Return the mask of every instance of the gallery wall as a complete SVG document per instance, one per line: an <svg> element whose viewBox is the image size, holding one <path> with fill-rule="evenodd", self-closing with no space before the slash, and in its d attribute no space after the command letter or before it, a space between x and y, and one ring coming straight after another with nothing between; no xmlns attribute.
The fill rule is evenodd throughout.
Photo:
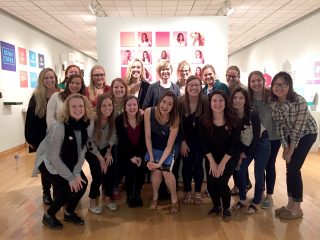
<svg viewBox="0 0 320 240"><path fill-rule="evenodd" d="M83 54L37 30L12 18L4 13L0 12L0 40L3 47L0 56L6 58L9 64L13 59L8 58L12 53L12 45L15 52L15 71L3 70L7 68L1 64L0 69L0 91L3 95L0 99L0 152L4 151L22 144L25 142L24 133L24 115L23 111L27 110L28 103L37 82L31 80L37 77L42 67L52 67L55 71L61 80L63 77L62 64L66 65L71 63L75 63L83 68L87 83L90 69L96 62L96 60ZM19 51L21 56L21 49L25 49L25 61L19 61ZM3 102L22 102L22 105L13 105L5 106ZM35 55L35 62L32 63L29 53L31 52L31 57ZM39 61L39 54L43 59Z"/></svg>
<svg viewBox="0 0 320 240"><path fill-rule="evenodd" d="M135 58L143 59L143 52L147 52L151 60L145 61L144 65L152 75L150 81L157 81L156 71L156 67L160 61L164 58L168 59L174 67L172 81L176 82L176 67L181 60L187 60L191 65L192 72L195 73L196 68L204 66L206 64L212 64L216 69L218 76L222 76L227 66L228 54L228 17L170 17L166 18L162 17L129 17L123 18L110 17L106 18L97 18L97 38L98 62L107 68L107 81L110 83L114 78L125 75L126 69L129 63L125 59L129 52L132 56L132 60ZM184 42L178 42L177 38L179 33L183 34ZM142 42L142 34L147 34L148 42ZM201 34L201 42L196 42L196 36ZM165 53L166 57L160 57Z"/></svg>
<svg viewBox="0 0 320 240"><path fill-rule="evenodd" d="M260 41L229 56L229 65L236 65L240 67L241 71L241 79L244 84L247 84L247 77L250 72L254 70L259 70L268 74L272 77L279 71L286 71L290 72L294 80L294 84L295 90L306 98L310 105L317 102L316 93L320 95L320 33L319 29L320 17L320 13L318 12L302 20L284 28L280 31ZM319 103L310 109L316 109L320 110Z"/></svg>

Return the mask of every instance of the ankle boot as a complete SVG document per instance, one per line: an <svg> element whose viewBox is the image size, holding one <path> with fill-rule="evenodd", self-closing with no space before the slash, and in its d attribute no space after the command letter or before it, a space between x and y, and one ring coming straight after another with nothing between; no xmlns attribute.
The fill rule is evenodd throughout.
<svg viewBox="0 0 320 240"><path fill-rule="evenodd" d="M133 193L127 193L127 203L129 208L135 208L136 207L135 204L134 200Z"/></svg>
<svg viewBox="0 0 320 240"><path fill-rule="evenodd" d="M51 196L50 192L43 192L43 203L47 205L51 205L53 201L51 197Z"/></svg>
<svg viewBox="0 0 320 240"><path fill-rule="evenodd" d="M134 195L134 203L136 207L141 207L143 206L143 202L141 197L141 193L140 192L136 192Z"/></svg>

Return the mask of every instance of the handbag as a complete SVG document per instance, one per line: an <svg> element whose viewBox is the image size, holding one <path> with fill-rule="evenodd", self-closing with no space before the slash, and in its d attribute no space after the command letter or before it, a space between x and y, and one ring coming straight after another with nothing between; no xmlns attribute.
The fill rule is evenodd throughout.
<svg viewBox="0 0 320 240"><path fill-rule="evenodd" d="M173 167L174 161L174 150L172 150L172 151L167 158L163 163L161 168L159 168L160 170L165 171L171 172ZM162 155L164 151L162 150L154 149L154 148L152 149L154 158L154 162L157 163L159 162ZM150 160L150 156L148 152L147 152L145 156L145 164L147 164Z"/></svg>
<svg viewBox="0 0 320 240"><path fill-rule="evenodd" d="M250 121L249 125L244 125L244 130L241 131L241 136L240 134L241 140L241 142L246 146L250 146L251 143L253 139L253 133L251 121L251 110L250 113Z"/></svg>

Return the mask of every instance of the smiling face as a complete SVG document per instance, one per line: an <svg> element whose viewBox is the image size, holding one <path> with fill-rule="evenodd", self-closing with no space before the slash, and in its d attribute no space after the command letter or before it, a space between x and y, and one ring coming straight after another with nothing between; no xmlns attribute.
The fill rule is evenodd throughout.
<svg viewBox="0 0 320 240"><path fill-rule="evenodd" d="M214 83L215 78L215 74L213 70L210 68L208 68L204 70L203 73L203 80L208 86L212 87Z"/></svg>
<svg viewBox="0 0 320 240"><path fill-rule="evenodd" d="M55 73L51 71L47 71L44 75L43 79L43 83L46 89L55 89L56 79L54 74Z"/></svg>
<svg viewBox="0 0 320 240"><path fill-rule="evenodd" d="M125 106L125 110L128 116L130 116L135 117L138 111L139 110L138 105L137 99L133 98L127 101Z"/></svg>
<svg viewBox="0 0 320 240"><path fill-rule="evenodd" d="M280 101L284 101L287 97L289 90L289 85L285 80L283 77L278 77L274 82L272 86L272 92L277 96Z"/></svg>
<svg viewBox="0 0 320 240"><path fill-rule="evenodd" d="M170 96L165 96L160 103L159 108L159 112L160 110L161 115L168 115L171 111L173 107L174 101L174 99Z"/></svg>
<svg viewBox="0 0 320 240"><path fill-rule="evenodd" d="M79 76L80 73L78 68L76 67L71 67L68 71L66 75L68 77L72 76L70 75L78 74Z"/></svg>
<svg viewBox="0 0 320 240"><path fill-rule="evenodd" d="M232 102L234 109L237 109L235 110L240 111L244 109L245 101L245 97L242 92L239 91L237 92L233 95Z"/></svg>
<svg viewBox="0 0 320 240"><path fill-rule="evenodd" d="M216 94L212 96L211 101L211 109L213 113L220 113L224 112L225 106L225 101L224 97L220 94Z"/></svg>
<svg viewBox="0 0 320 240"><path fill-rule="evenodd" d="M226 79L228 84L231 89L235 88L236 86L240 84L239 76L237 71L233 70L231 70L231 69L227 71L226 75Z"/></svg>
<svg viewBox="0 0 320 240"><path fill-rule="evenodd" d="M113 86L112 91L113 91L113 95L117 98L123 98L125 96L126 92L125 86L120 82L118 81L116 81Z"/></svg>
<svg viewBox="0 0 320 240"><path fill-rule="evenodd" d="M136 78L136 79L140 78L140 77L142 73L142 63L141 65L140 61L135 61L132 65L130 72L131 70L131 77Z"/></svg>
<svg viewBox="0 0 320 240"><path fill-rule="evenodd" d="M105 73L103 69L99 68L98 68L92 71L92 77L94 84L96 88L101 89L105 83Z"/></svg>
<svg viewBox="0 0 320 240"><path fill-rule="evenodd" d="M201 82L197 79L195 79L191 81L187 84L187 89L186 89L188 93L189 96L191 97L195 97L199 96L199 95L201 91Z"/></svg>
<svg viewBox="0 0 320 240"><path fill-rule="evenodd" d="M100 108L102 115L106 118L107 118L112 114L113 108L112 100L109 98L107 98L103 100L101 104L101 110Z"/></svg>
<svg viewBox="0 0 320 240"><path fill-rule="evenodd" d="M163 83L167 83L169 80L171 76L171 70L170 66L163 66L165 67L161 68L160 73L160 77Z"/></svg>
<svg viewBox="0 0 320 240"><path fill-rule="evenodd" d="M72 94L75 93L79 93L81 89L82 85L82 81L81 78L77 77L74 77L71 81L69 85L69 89Z"/></svg>
<svg viewBox="0 0 320 240"><path fill-rule="evenodd" d="M178 72L179 76L179 79L183 80L187 80L188 76L189 78L190 73L190 69L189 65L185 65L187 64L184 65L180 68Z"/></svg>
<svg viewBox="0 0 320 240"><path fill-rule="evenodd" d="M85 114L85 104L82 98L71 98L68 103L69 111L69 115L76 120L80 120Z"/></svg>
<svg viewBox="0 0 320 240"><path fill-rule="evenodd" d="M249 84L249 86L254 93L259 94L259 93L262 94L264 89L264 82L262 78L258 75L257 74L253 74L250 79Z"/></svg>

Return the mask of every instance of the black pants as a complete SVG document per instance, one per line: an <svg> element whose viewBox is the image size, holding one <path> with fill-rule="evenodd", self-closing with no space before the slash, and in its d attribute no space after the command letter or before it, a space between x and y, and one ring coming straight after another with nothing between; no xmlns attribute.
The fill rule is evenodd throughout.
<svg viewBox="0 0 320 240"><path fill-rule="evenodd" d="M139 167L135 164L133 164L130 160L127 165L127 168L125 178L125 183L127 194L132 195L140 195L144 182L145 178L145 168L143 164Z"/></svg>
<svg viewBox="0 0 320 240"><path fill-rule="evenodd" d="M228 185L229 180L233 173L236 166L236 162L235 160L231 158L227 163L224 170L223 175L217 178L210 174L209 173L210 168L210 164L208 160L207 159L205 163L207 178L207 188L212 201L214 206L216 207L220 207L222 202L223 209L227 209L230 208L231 196L230 189Z"/></svg>
<svg viewBox="0 0 320 240"><path fill-rule="evenodd" d="M66 205L67 204L65 211L69 213L74 213L75 209L85 192L87 187L88 181L82 170L81 173L82 180L86 181L82 183L83 188L81 189L77 192L71 192L71 189L68 181L59 175L57 174L51 174L47 169L44 163L42 163L39 167L40 172L49 180L55 189L56 191L56 196L49 208L48 207L47 213L52 216L55 216L62 206Z"/></svg>
<svg viewBox="0 0 320 240"><path fill-rule="evenodd" d="M89 198L94 199L100 196L100 186L103 185L103 188L105 192L105 196L111 197L113 193L113 188L115 177L115 166L113 162L108 168L106 174L102 173L100 163L98 159L95 155L90 152L87 152L85 156L86 159L89 165L91 174L92 176L92 182L90 186L89 197ZM107 147L101 150L100 149L100 153L103 157L107 151Z"/></svg>

